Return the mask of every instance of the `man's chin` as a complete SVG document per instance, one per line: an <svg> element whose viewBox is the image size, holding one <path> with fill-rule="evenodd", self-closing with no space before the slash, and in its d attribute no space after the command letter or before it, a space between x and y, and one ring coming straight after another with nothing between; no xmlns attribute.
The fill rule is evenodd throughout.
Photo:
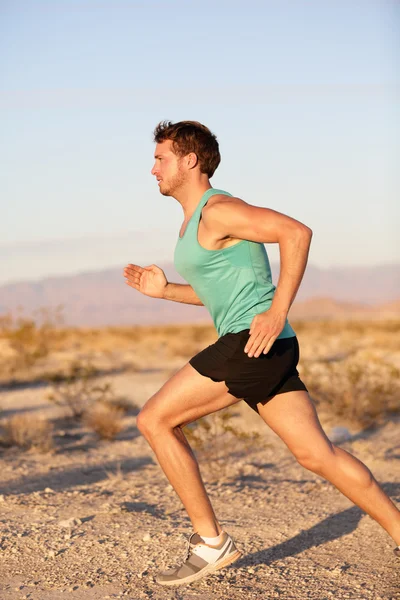
<svg viewBox="0 0 400 600"><path fill-rule="evenodd" d="M159 189L160 193L165 196L171 196L171 192L170 190L165 188L163 190L160 185Z"/></svg>

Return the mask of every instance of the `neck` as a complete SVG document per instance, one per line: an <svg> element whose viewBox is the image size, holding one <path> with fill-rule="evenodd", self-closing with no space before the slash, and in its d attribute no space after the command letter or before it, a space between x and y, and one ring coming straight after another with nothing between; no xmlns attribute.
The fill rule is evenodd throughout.
<svg viewBox="0 0 400 600"><path fill-rule="evenodd" d="M183 209L185 220L188 220L194 212L199 203L201 198L208 189L212 188L212 187L208 179L195 185L191 184L179 190L174 197L181 205Z"/></svg>

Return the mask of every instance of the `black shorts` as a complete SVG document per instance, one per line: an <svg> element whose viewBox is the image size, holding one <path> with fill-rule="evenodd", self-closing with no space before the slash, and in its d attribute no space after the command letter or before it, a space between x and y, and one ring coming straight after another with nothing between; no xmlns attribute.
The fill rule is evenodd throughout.
<svg viewBox="0 0 400 600"><path fill-rule="evenodd" d="M252 409L258 412L257 403L265 404L275 395L291 391L303 390L307 391L305 384L301 381L296 367L299 359L299 347L297 337L284 338L276 340L267 354L262 354L258 357L250 357L243 351L249 338L249 328L237 333L228 333L190 359L189 363L201 374L217 382L224 381L230 394L245 401Z"/></svg>

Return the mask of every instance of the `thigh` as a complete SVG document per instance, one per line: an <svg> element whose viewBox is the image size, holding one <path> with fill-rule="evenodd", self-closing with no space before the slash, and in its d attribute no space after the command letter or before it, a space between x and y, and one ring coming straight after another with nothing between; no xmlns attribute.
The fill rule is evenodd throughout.
<svg viewBox="0 0 400 600"><path fill-rule="evenodd" d="M188 363L172 376L146 403L141 412L148 417L171 427L183 426L211 413L218 411L241 400L230 394L224 382L216 382L198 372Z"/></svg>
<svg viewBox="0 0 400 600"><path fill-rule="evenodd" d="M315 453L331 450L332 446L323 429L319 421L315 407L308 393L304 391L292 391L276 395L267 403L263 405L260 402L257 406L260 415L266 423L285 443L292 452L297 456L307 453L311 447Z"/></svg>

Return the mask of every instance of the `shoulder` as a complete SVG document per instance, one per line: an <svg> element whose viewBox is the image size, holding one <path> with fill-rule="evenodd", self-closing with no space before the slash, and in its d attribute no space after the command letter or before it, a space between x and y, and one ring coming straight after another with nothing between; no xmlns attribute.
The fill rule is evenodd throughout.
<svg viewBox="0 0 400 600"><path fill-rule="evenodd" d="M204 209L207 213L216 215L220 213L225 213L230 211L241 206L247 205L244 201L237 197L231 196L224 194L214 194L208 201Z"/></svg>
<svg viewBox="0 0 400 600"><path fill-rule="evenodd" d="M211 230L218 233L223 236L229 235L230 224L236 221L240 221L243 217L243 210L250 205L248 204L238 197L228 196L224 194L216 194L210 198L203 210L202 216L205 226Z"/></svg>
<svg viewBox="0 0 400 600"><path fill-rule="evenodd" d="M222 194L215 194L210 197L208 201L206 206L211 206L215 204L226 203L231 201L240 200L239 198L231 195L220 193Z"/></svg>
<svg viewBox="0 0 400 600"><path fill-rule="evenodd" d="M241 199L237 197L224 195L225 194L216 194L210 198L203 210L203 217L210 222L225 220L236 213L241 212L244 208L250 206Z"/></svg>

